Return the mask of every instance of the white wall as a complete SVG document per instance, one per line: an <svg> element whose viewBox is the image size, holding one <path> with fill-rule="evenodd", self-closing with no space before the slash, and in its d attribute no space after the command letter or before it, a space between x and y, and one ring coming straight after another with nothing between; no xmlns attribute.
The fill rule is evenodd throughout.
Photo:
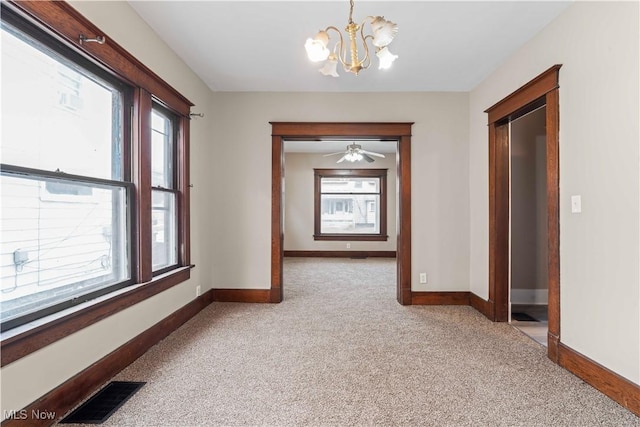
<svg viewBox="0 0 640 427"><path fill-rule="evenodd" d="M217 142L215 155L210 159L214 176L211 185L211 198L217 202L211 230L215 244L211 257L211 266L215 288L270 288L271 142L271 121L401 122L414 121L412 147L412 275L414 290L468 290L468 155L468 95L464 93L431 93L419 94L391 93L377 94L354 93L214 93L214 131ZM418 285L417 272L428 272L430 284ZM380 109L381 101L389 107Z"/></svg>
<svg viewBox="0 0 640 427"><path fill-rule="evenodd" d="M121 45L173 86L196 105L191 111L205 112L205 118L191 121L191 179L194 186L192 193L191 208L192 261L197 267L191 271L190 280L80 331L1 368L2 412L21 409L98 360L194 299L196 286L201 284L203 291L211 288L210 271L204 266L208 261L204 256L210 252L210 240L204 236L211 203L207 197L206 188L209 183L210 133L210 91L191 71L147 26L130 7L126 2L95 2L73 1L72 5L93 22L111 38Z"/></svg>
<svg viewBox="0 0 640 427"><path fill-rule="evenodd" d="M339 156L325 157L321 154L305 153L285 153L285 217L284 250L323 251L341 250L339 251L395 251L397 238L396 227L396 153L387 153L384 158L376 158L374 163L359 162L345 164L335 164ZM317 241L313 239L314 229L314 168L334 169L341 168L349 168L353 169L368 168L387 169L387 232L389 236L388 241L357 241L349 242L350 249L346 248L346 241Z"/></svg>
<svg viewBox="0 0 640 427"><path fill-rule="evenodd" d="M639 69L639 2L576 2L470 93L470 281L470 290L485 299L488 293L488 200L487 116L483 111L554 64L563 64L560 73L560 218L561 342L636 383L640 383L640 260ZM583 213L574 215L570 212L570 195L582 195Z"/></svg>

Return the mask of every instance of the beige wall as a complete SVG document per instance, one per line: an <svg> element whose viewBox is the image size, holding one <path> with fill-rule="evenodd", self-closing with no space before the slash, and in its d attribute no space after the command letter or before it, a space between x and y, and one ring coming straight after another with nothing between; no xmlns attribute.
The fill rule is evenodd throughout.
<svg viewBox="0 0 640 427"><path fill-rule="evenodd" d="M396 153L386 153L384 158L376 158L374 163L359 162L344 164L335 164L339 156L325 157L321 154L299 153L286 153L285 158L285 217L284 250L325 251L337 250L376 251L396 251ZM387 169L387 227L389 239L383 242L376 242L356 241L350 242L350 249L346 249L346 241L317 241L313 239L314 229L314 168L325 168L329 169L344 168L374 168Z"/></svg>
<svg viewBox="0 0 640 427"><path fill-rule="evenodd" d="M468 177L467 173L468 97L467 93L379 93L214 93L214 132L216 140L216 151L210 162L214 175L209 194L216 205L211 231L215 243L210 258L214 286L221 288L268 288L270 284L271 142L271 121L402 122L413 121L412 154L412 277L414 290L468 290ZM428 272L430 284L423 285L417 283L417 272Z"/></svg>
<svg viewBox="0 0 640 427"><path fill-rule="evenodd" d="M192 151L191 176L195 186L191 194L192 260L196 267L192 271L190 280L80 331L4 367L0 370L2 398L0 409L4 418L5 411L21 409L52 389L92 364L195 298L195 286L201 285L203 291L211 288L210 273L204 266L208 261L202 256L210 252L210 240L204 235L211 203L204 193L210 180L208 162L211 150L209 125L211 100L209 90L173 52L151 31L126 2L91 2L79 1L70 3L100 28L110 37L129 51L193 102L196 106L191 111L205 112L205 118L191 121L191 147Z"/></svg>
<svg viewBox="0 0 640 427"><path fill-rule="evenodd" d="M486 299L488 292L488 200L487 117L483 111L554 64L563 64L560 73L560 217L561 342L634 382L640 383L640 260L639 85L639 2L575 2L561 15L508 60L470 94L470 266L470 290ZM571 214L570 195L582 195L582 214Z"/></svg>

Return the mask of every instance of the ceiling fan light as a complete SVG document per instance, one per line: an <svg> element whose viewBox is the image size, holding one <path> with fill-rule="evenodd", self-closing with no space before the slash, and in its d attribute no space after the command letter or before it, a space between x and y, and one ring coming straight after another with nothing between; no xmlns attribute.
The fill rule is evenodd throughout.
<svg viewBox="0 0 640 427"><path fill-rule="evenodd" d="M398 55L392 54L386 46L376 52L376 56L378 57L379 61L379 69L386 69L390 68L393 63L398 57Z"/></svg>
<svg viewBox="0 0 640 427"><path fill-rule="evenodd" d="M306 52L309 59L314 62L319 62L327 59L330 55L330 51L327 47L328 42L329 38L326 31L320 31L313 39L309 38L306 40L305 47Z"/></svg>

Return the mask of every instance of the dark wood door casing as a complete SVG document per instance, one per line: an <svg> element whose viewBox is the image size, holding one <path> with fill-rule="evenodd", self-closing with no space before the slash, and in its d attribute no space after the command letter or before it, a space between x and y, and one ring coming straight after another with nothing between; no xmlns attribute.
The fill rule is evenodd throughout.
<svg viewBox="0 0 640 427"><path fill-rule="evenodd" d="M397 150L396 155L398 188L397 237L397 299L400 304L411 305L411 134L412 122L377 123L303 122L271 122L272 128L272 208L271 231L271 302L280 302L283 298L283 272L282 267L284 250L283 246L284 236L283 232L284 188L284 140L293 139L320 140L324 138L378 138L397 141Z"/></svg>
<svg viewBox="0 0 640 427"><path fill-rule="evenodd" d="M489 137L489 314L490 320L502 322L508 321L509 287L509 187L510 183L509 160L509 137L508 126L511 121L543 105L546 105L546 143L547 157L546 162L548 242L548 263L549 309L548 356L557 363L560 338L560 274L559 251L559 72L561 65L554 65L534 79L496 104L485 111L488 115Z"/></svg>

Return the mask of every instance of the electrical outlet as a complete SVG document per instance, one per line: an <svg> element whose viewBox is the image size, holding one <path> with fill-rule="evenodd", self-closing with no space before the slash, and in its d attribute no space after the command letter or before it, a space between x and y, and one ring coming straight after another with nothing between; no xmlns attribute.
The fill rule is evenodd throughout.
<svg viewBox="0 0 640 427"><path fill-rule="evenodd" d="M197 286L196 287L196 297L199 297L201 294L201 286L199 285Z"/></svg>
<svg viewBox="0 0 640 427"><path fill-rule="evenodd" d="M346 248L349 249L351 248L351 244L350 243L346 243Z"/></svg>
<svg viewBox="0 0 640 427"><path fill-rule="evenodd" d="M426 284L427 282L427 273L420 273L419 278L421 284Z"/></svg>

